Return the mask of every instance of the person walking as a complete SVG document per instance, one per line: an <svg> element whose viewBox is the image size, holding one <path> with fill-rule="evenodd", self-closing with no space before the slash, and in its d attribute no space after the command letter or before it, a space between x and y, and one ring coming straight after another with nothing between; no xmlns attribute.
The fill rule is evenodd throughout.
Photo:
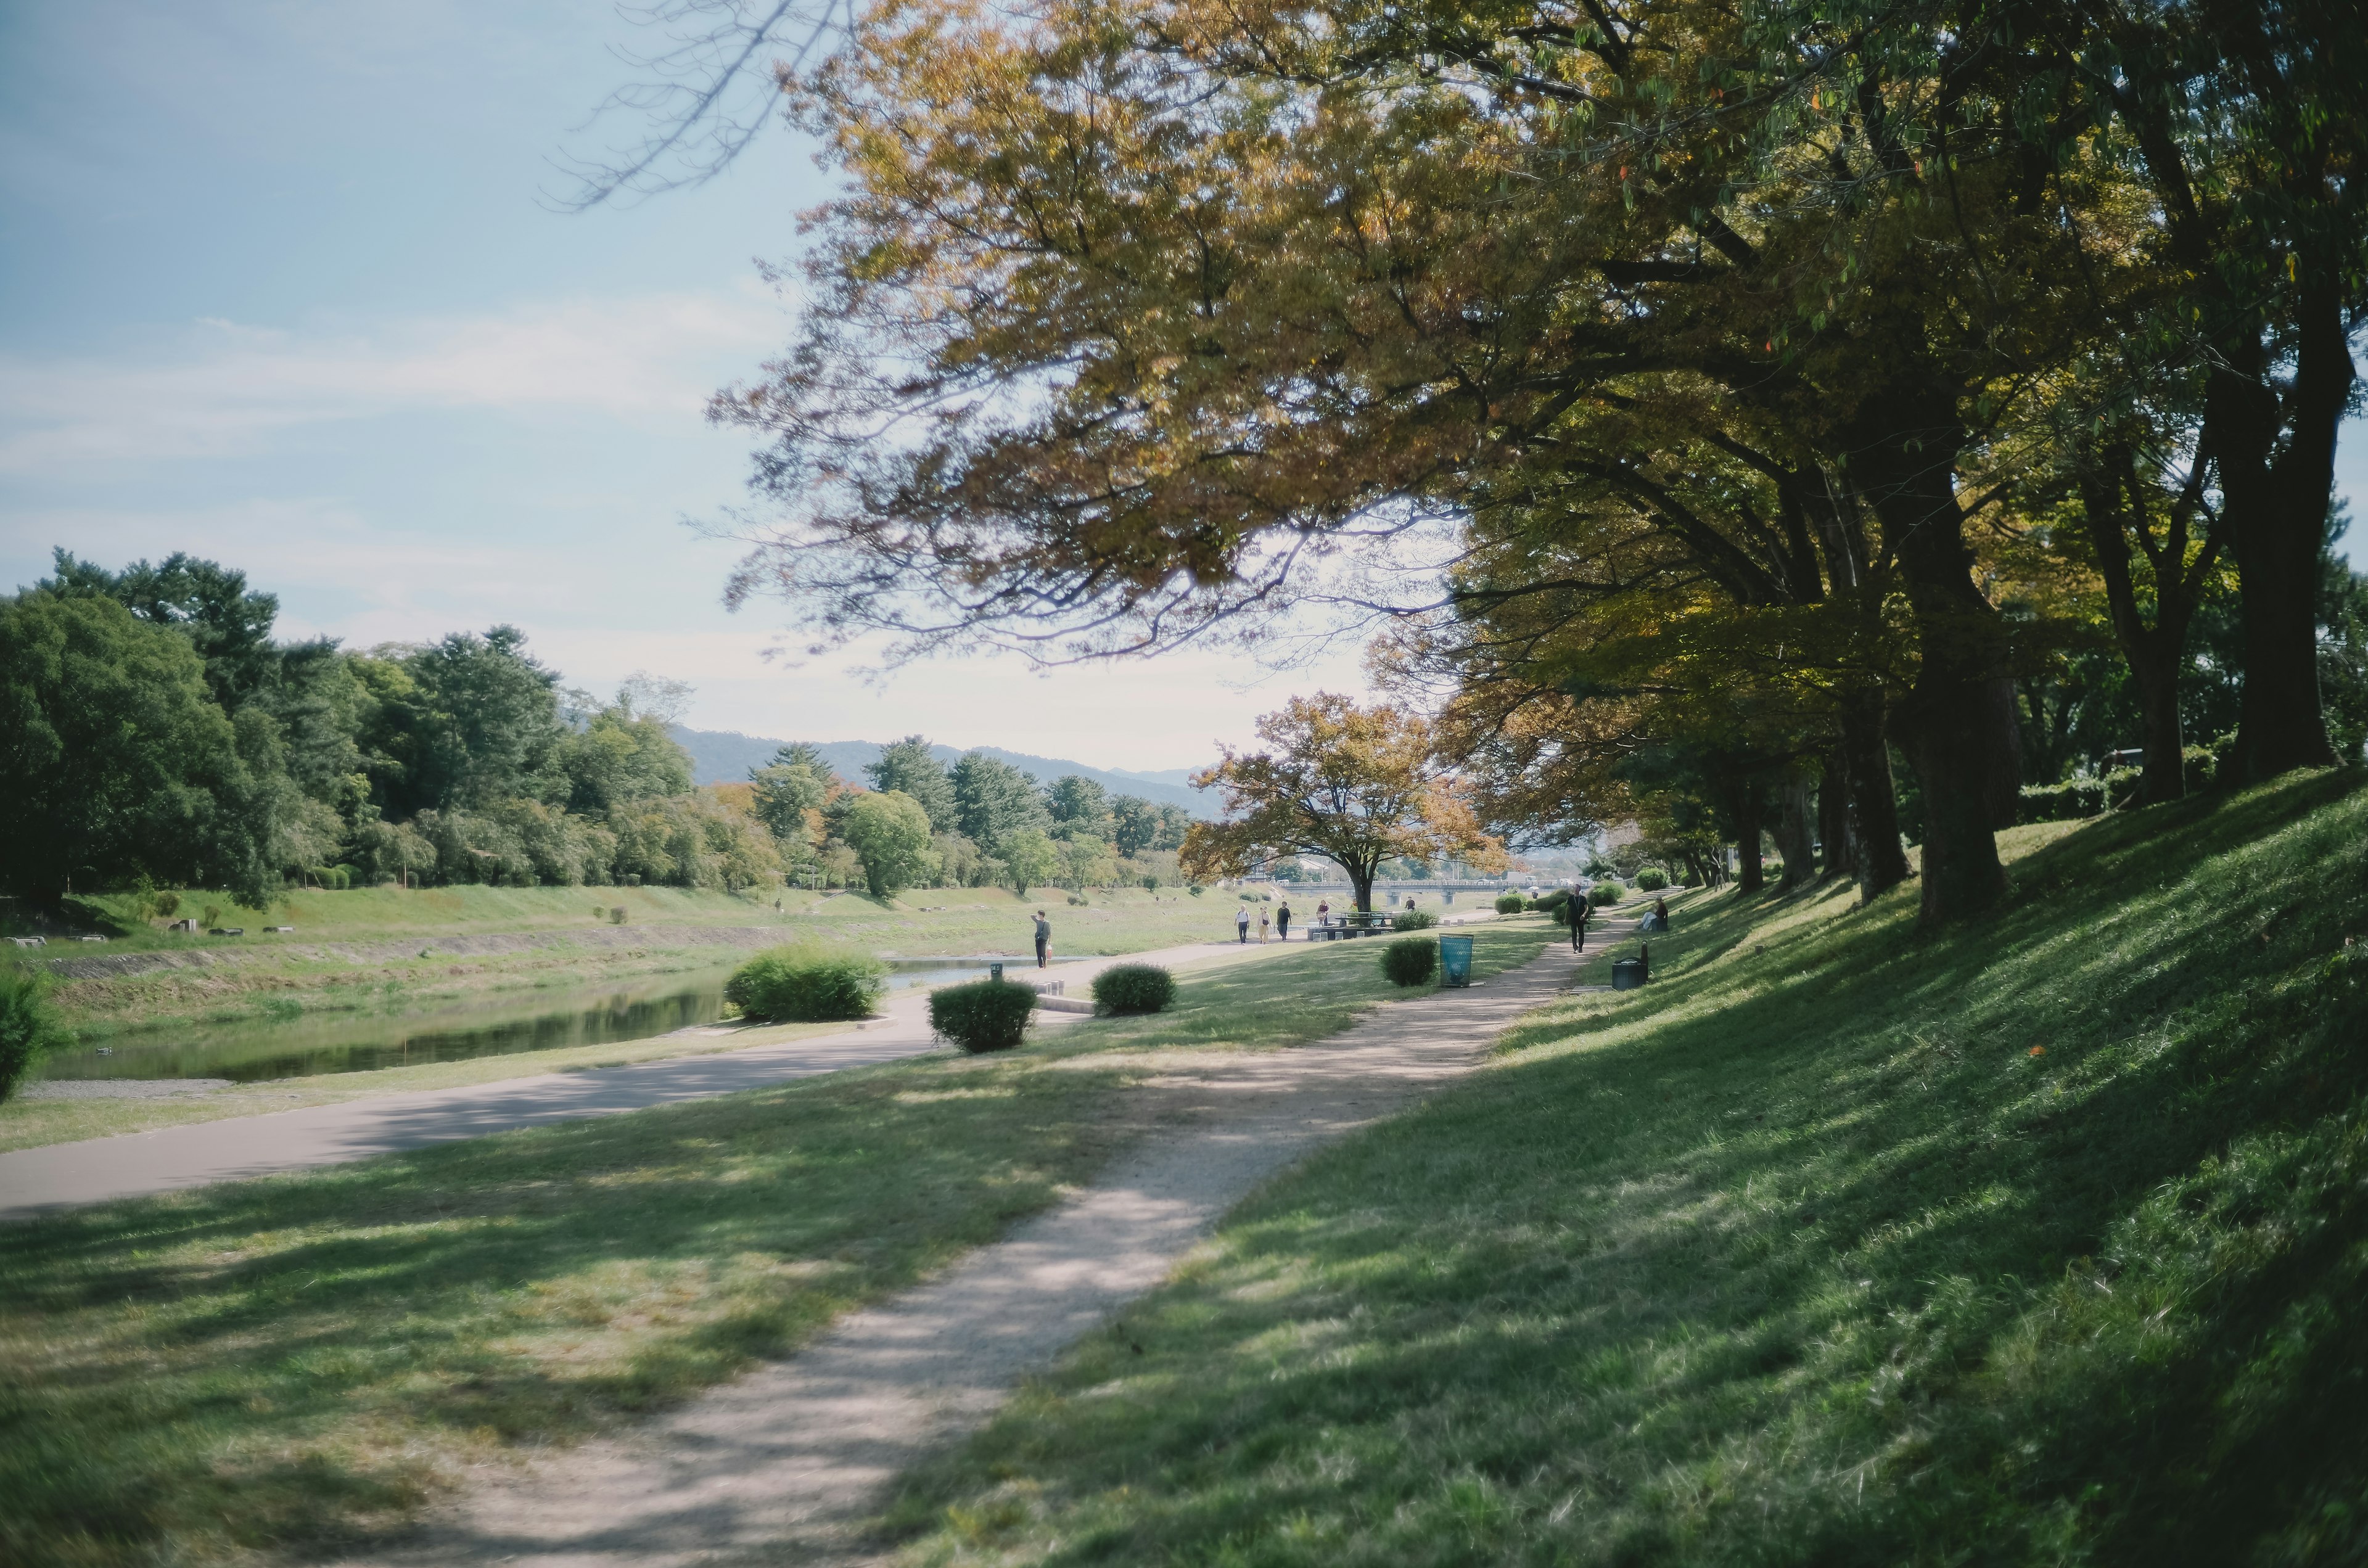
<svg viewBox="0 0 2368 1568"><path fill-rule="evenodd" d="M1247 905L1238 905L1236 911L1237 942L1247 945L1250 918Z"/></svg>
<svg viewBox="0 0 2368 1568"><path fill-rule="evenodd" d="M1287 942L1289 927L1292 913L1286 899L1279 907L1276 914L1276 924L1279 940Z"/></svg>
<svg viewBox="0 0 2368 1568"><path fill-rule="evenodd" d="M1041 909L1034 914L1034 944L1038 968L1047 967L1048 956L1052 929L1044 911Z"/></svg>
<svg viewBox="0 0 2368 1568"><path fill-rule="evenodd" d="M1260 945L1266 945L1269 941L1270 919L1269 913L1261 907L1258 918L1258 925Z"/></svg>
<svg viewBox="0 0 2368 1568"><path fill-rule="evenodd" d="M1569 918L1572 951L1583 951L1586 928L1591 915L1591 896L1587 890L1574 890L1569 903Z"/></svg>

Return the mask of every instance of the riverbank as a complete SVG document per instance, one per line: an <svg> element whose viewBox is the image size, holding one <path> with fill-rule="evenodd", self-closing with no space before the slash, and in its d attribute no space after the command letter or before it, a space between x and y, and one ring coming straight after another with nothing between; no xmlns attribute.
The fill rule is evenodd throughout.
<svg viewBox="0 0 2368 1568"><path fill-rule="evenodd" d="M314 1011L448 1002L468 996L681 972L791 938L822 937L886 957L1026 951L1032 910L1047 909L1059 953L1103 956L1231 936L1235 894L1212 889L1197 897L1180 890L1095 890L1078 905L1059 890L1040 890L1024 900L1004 889L921 890L884 903L863 894L788 892L771 899L668 889L379 889L295 893L268 912L229 910L222 918L246 929L238 938L165 933L158 921L132 921L130 900L90 902L114 907L128 934L105 945L56 942L36 960L60 981L55 999L66 1023L90 1045L123 1032Z"/></svg>

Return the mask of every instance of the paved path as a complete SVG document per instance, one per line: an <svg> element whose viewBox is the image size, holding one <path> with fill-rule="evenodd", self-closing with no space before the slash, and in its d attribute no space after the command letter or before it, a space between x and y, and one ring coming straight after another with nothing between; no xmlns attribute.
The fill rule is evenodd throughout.
<svg viewBox="0 0 2368 1568"><path fill-rule="evenodd" d="M1322 1142L1384 1117L1477 1062L1497 1034L1573 980L1573 954L1552 947L1539 960L1472 988L1383 1006L1341 1035L1311 1047L1211 1058L1146 1086L1159 1131L1078 1198L888 1304L851 1314L806 1352L760 1369L629 1436L584 1445L486 1483L401 1549L355 1561L377 1568L468 1568L502 1562L528 1568L677 1568L865 1561L860 1527L890 1481L917 1460L985 1421L1020 1375L1041 1367L1123 1302L1153 1288L1222 1215L1264 1178Z"/></svg>
<svg viewBox="0 0 2368 1568"><path fill-rule="evenodd" d="M839 1033L693 1057L666 1059L608 1069L545 1074L487 1084L389 1095L249 1117L229 1118L111 1137L0 1153L0 1223L77 1205L285 1172L508 1131L719 1096L788 1080L919 1054L939 1047L927 1020L926 994L916 990L894 995L872 1022ZM1055 972L1064 983L1087 982L1103 968L1124 961L1201 966L1250 961L1292 950L1285 945L1202 944L1064 963Z"/></svg>

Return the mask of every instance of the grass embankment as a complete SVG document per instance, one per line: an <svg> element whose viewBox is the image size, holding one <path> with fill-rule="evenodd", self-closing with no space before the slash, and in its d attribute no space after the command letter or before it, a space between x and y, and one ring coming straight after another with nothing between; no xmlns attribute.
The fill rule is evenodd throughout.
<svg viewBox="0 0 2368 1568"><path fill-rule="evenodd" d="M1303 1165L1234 1215L1205 1258L1029 1389L962 1452L912 1481L885 1527L909 1562L1544 1563L2357 1563L2368 1556L2368 796L2356 771L2066 827L2017 831L2013 900L2002 914L1932 937L1916 933L1912 885L1856 914L1848 896L1725 905L1654 943L1655 983L1641 993L1573 997L1535 1018L1488 1073Z"/></svg>
<svg viewBox="0 0 2368 1568"><path fill-rule="evenodd" d="M26 1565L210 1562L260 1550L324 1551L409 1519L477 1462L581 1436L695 1392L757 1358L791 1350L844 1309L900 1287L1059 1198L1134 1135L1126 1085L1219 1053L1287 1046L1329 1035L1396 992L1378 977L1375 943L1326 944L1200 976L1183 972L1178 1006L1157 1017L1082 1020L1005 1058L941 1055L721 1098L83 1211L7 1230L0 1267L0 1561ZM1485 975L1533 956L1549 937L1541 920L1477 930L1474 967Z"/></svg>
<svg viewBox="0 0 2368 1568"><path fill-rule="evenodd" d="M183 894L183 914L221 903L224 921L246 927L241 938L170 933L132 916L130 897L85 901L113 910L125 935L105 946L56 942L41 954L44 961L150 952L202 954L203 963L65 980L55 997L67 1023L89 1039L181 1023L376 1006L392 986L415 1006L496 991L549 988L680 971L795 935L820 937L888 957L1027 951L1031 910L1048 909L1057 952L1074 956L1115 954L1231 937L1235 895L1213 889L1196 898L1179 890L1094 890L1084 905L1068 904L1060 890L1040 890L1025 901L1003 889L916 890L887 903L859 893L774 892L763 898L659 888L501 889L472 887L404 891L393 888L294 893L268 912L229 908L222 895ZM293 925L293 934L266 934L266 924ZM616 907L628 911L622 926L609 917Z"/></svg>

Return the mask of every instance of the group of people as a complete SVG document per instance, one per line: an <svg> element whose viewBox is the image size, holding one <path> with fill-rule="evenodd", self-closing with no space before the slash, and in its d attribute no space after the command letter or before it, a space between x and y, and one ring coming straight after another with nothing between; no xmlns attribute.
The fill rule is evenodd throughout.
<svg viewBox="0 0 2368 1568"><path fill-rule="evenodd" d="M1287 942L1292 914L1287 900L1279 904L1271 915L1261 906L1257 916L1258 941L1262 945L1269 942L1270 931L1277 938ZM1247 944L1251 919L1249 906L1244 904L1236 907L1235 919L1238 943ZM1318 903L1317 915L1319 923L1329 915L1329 904L1327 900Z"/></svg>

